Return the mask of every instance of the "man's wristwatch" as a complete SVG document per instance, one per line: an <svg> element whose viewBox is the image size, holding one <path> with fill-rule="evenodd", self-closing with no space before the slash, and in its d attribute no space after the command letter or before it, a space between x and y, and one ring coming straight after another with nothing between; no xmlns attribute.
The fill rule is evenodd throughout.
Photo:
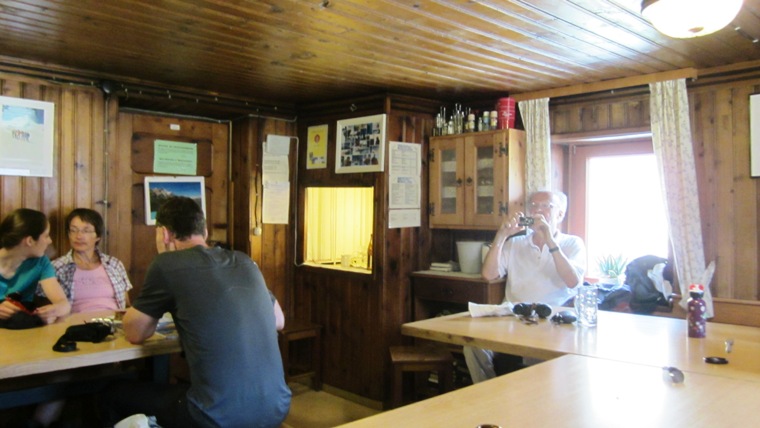
<svg viewBox="0 0 760 428"><path fill-rule="evenodd" d="M560 250L559 246L555 246L557 247L549 248L549 252L552 253L556 252Z"/></svg>

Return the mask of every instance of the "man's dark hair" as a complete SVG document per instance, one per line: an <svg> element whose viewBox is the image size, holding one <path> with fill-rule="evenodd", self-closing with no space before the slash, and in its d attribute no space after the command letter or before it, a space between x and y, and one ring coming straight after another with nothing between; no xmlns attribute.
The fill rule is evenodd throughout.
<svg viewBox="0 0 760 428"><path fill-rule="evenodd" d="M104 230L104 222L101 215L96 211L86 208L77 208L70 212L66 218L65 223L66 230L68 230L73 219L78 217L82 222L91 224L94 227L97 237L102 237Z"/></svg>
<svg viewBox="0 0 760 428"><path fill-rule="evenodd" d="M201 208L193 199L186 197L171 197L164 202L159 209L156 216L156 221L157 225L164 226L175 235L178 240L184 240L189 238L193 235L205 235L206 225L203 212Z"/></svg>

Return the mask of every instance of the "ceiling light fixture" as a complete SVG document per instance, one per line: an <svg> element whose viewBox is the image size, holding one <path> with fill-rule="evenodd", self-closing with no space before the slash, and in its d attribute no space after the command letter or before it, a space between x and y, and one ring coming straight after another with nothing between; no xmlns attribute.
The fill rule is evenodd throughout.
<svg viewBox="0 0 760 428"><path fill-rule="evenodd" d="M691 38L710 34L723 28L733 20L742 6L743 0L641 0L641 13L657 30L668 36L676 38Z"/></svg>

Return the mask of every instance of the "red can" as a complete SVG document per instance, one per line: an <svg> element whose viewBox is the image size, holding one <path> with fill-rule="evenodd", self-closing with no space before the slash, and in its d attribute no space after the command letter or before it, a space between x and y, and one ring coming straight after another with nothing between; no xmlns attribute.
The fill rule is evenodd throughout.
<svg viewBox="0 0 760 428"><path fill-rule="evenodd" d="M500 98L496 105L496 109L498 113L498 120L497 125L498 129L514 128L515 118L515 100L509 96L505 98Z"/></svg>

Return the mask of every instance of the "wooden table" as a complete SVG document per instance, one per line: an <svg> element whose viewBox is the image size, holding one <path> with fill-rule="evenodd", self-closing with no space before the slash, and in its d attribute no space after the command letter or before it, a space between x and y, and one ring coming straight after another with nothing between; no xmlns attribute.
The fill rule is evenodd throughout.
<svg viewBox="0 0 760 428"><path fill-rule="evenodd" d="M21 330L0 330L0 377L3 381L0 390L0 409L59 398L66 394L87 392L89 384L105 376L113 376L117 371L104 364L151 357L153 376L156 381L167 381L169 374L169 363L168 354L182 351L176 335L172 337L156 334L143 345L133 345L126 341L121 331L99 343L77 342L77 351L62 353L53 351L52 347L70 325L81 324L94 318L112 316L113 312L92 312L72 315L53 324L37 328ZM53 378L45 374L57 373ZM85 368L75 372L69 370ZM69 383L78 380L77 384Z"/></svg>
<svg viewBox="0 0 760 428"><path fill-rule="evenodd" d="M588 428L629 427L633 428L650 427L688 428L707 427L754 426L757 418L753 412L760 394L760 382L745 381L701 374L686 374L684 384L674 384L663 379L661 368L575 355L567 355L494 379L344 425L351 428L374 427L453 427L474 428L481 424L493 424L504 428L521 427L581 427Z"/></svg>
<svg viewBox="0 0 760 428"><path fill-rule="evenodd" d="M93 318L114 314L99 312L74 314L61 321L43 327L21 330L0 330L0 379L4 379L109 363L181 352L179 341L175 338L169 338L159 335L150 339L143 345L131 345L120 332L100 343L77 342L78 351L63 353L53 351L52 347L70 325L80 324Z"/></svg>
<svg viewBox="0 0 760 428"><path fill-rule="evenodd" d="M703 339L687 338L686 320L669 318L599 311L597 328L578 327L574 324L556 325L544 319L536 325L526 325L513 316L501 317L471 318L468 313L459 314L408 323L402 326L402 333L414 337L461 345L467 345L542 359L549 359L568 354L574 354L658 367L673 366L685 371L731 378L760 380L760 328L714 323L707 323L707 337ZM730 364L722 365L706 364L702 359L707 356L726 357ZM733 351L728 355L725 351L725 339L734 339Z"/></svg>

